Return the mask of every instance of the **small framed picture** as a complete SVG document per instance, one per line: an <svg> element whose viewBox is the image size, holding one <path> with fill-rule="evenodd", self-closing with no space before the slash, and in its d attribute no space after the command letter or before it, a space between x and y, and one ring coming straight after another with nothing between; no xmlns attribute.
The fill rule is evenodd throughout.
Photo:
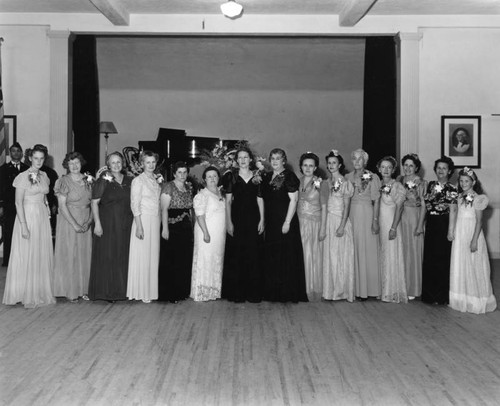
<svg viewBox="0 0 500 406"><path fill-rule="evenodd" d="M481 116L441 116L441 153L453 159L456 167L460 168L466 166L472 168L480 168L481 162Z"/></svg>
<svg viewBox="0 0 500 406"><path fill-rule="evenodd" d="M4 115L4 121L5 143L7 150L6 152L9 156L9 149L11 145L17 141L17 116L13 115Z"/></svg>

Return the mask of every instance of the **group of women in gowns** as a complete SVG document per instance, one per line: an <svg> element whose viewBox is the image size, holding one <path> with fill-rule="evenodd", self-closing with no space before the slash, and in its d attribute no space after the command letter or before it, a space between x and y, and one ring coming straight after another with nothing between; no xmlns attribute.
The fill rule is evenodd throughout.
<svg viewBox="0 0 500 406"><path fill-rule="evenodd" d="M123 156L114 152L107 159L108 169L96 180L80 171L85 159L78 153L68 153L64 163L69 173L58 180L55 189L60 205L55 254L53 262L49 218L45 196L48 191L48 178L40 169L47 152L43 147L30 151L31 168L17 177L14 182L20 200L3 302L8 305L22 302L27 308L55 302L54 296L64 296L73 301L79 298L109 301L135 299L148 303L153 300L176 302L190 297L197 301L214 300L222 297L235 302L341 300L374 297L391 302L403 302L421 295L424 302L450 305L458 310L479 313L494 310L496 306L489 279L489 262L480 220L489 200L476 188L477 176L467 167L459 173L459 193L448 181L454 164L447 156L437 160L434 169L439 180L428 184L417 176L421 163L415 153L403 157L404 176L393 179L397 164L393 157L384 157L377 166L382 179L366 169L368 154L360 149L351 154L354 171L343 177L344 161L338 151L332 150L325 158L330 177L325 180L315 176L320 159L313 153L303 154L300 161L301 179L286 167L286 152L275 148L270 154L271 172L252 171L253 154L247 149L239 149L235 155L240 169L225 174L222 179L217 168L208 166L203 173L204 188L193 198L193 189L187 180L188 168L184 163L174 167L174 181L161 185L155 174L157 155L148 151L141 157L145 172L133 179L123 172ZM191 213L193 208L196 219L193 233ZM424 251L424 220L427 228ZM91 245L91 223L95 234Z"/></svg>

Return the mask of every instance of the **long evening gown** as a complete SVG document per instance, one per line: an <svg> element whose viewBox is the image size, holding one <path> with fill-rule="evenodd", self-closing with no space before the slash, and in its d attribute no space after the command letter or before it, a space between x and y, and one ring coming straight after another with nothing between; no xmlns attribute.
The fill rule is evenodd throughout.
<svg viewBox="0 0 500 406"><path fill-rule="evenodd" d="M405 267L401 232L402 232L401 221L396 230L396 238L393 240L389 240L389 232L392 226L393 221L396 208L396 204L402 204L405 198L405 188L401 183L394 181L390 187L390 193L381 192L379 217L380 231L379 235L380 241L380 257L381 283L382 287L381 300L385 302L406 303L408 299L407 295L405 275Z"/></svg>
<svg viewBox="0 0 500 406"><path fill-rule="evenodd" d="M416 186L413 188L408 187L408 182L403 183L403 176L398 179L405 188L406 195L403 212L401 217L402 235L404 251L407 292L408 296L416 297L421 296L422 286L422 269L424 242L424 235L415 236L414 233L417 228L420 217L421 205L421 200L424 195L427 186L425 181L417 177L413 180Z"/></svg>
<svg viewBox="0 0 500 406"><path fill-rule="evenodd" d="M352 224L349 218L348 218L344 228L344 234L341 238L336 236L336 232L341 223L344 210L346 209L344 203L344 197L352 198L354 191L353 183L341 177L342 183L334 188L335 184L331 179L328 180L329 194L327 208L328 212L327 217L326 238L324 242L323 279L323 298L330 300L340 300L345 299L350 302L354 301L355 295L355 278L354 255L354 248Z"/></svg>
<svg viewBox="0 0 500 406"><path fill-rule="evenodd" d="M156 179L148 177L146 173L142 173L132 181L131 190L131 207L134 217L140 215L144 232L144 236L142 240L136 237L137 224L133 220L130 236L130 244L127 287L127 297L130 299L150 301L158 299L158 275L160 240L160 194L161 188Z"/></svg>
<svg viewBox="0 0 500 406"><path fill-rule="evenodd" d="M488 205L488 198L484 195L478 195L474 193L474 199L472 203L466 203L461 195L458 199L458 210L455 229L455 236L452 246L450 277L450 290L449 295L450 307L461 312L469 312L479 314L494 311L497 306L496 299L492 291L492 286L490 278L490 266L485 238L482 229L479 235L476 252L471 252L470 245L474 233L476 222L476 210L484 210Z"/></svg>
<svg viewBox="0 0 500 406"><path fill-rule="evenodd" d="M233 236L226 234L226 242L224 268L222 284L222 298L236 302L260 302L262 298L262 273L261 254L263 240L258 231L258 226L260 219L260 214L256 198L260 196L260 186L253 182L253 178L246 182L238 173L229 172L223 176L223 186L232 199L231 210L231 218L234 228Z"/></svg>
<svg viewBox="0 0 500 406"><path fill-rule="evenodd" d="M71 300L88 294L88 289L90 273L92 242L92 231L90 227L85 233L77 233L63 215L60 208L56 229L56 238L54 264L54 273L53 292L56 297L65 297ZM90 205L92 193L91 186L83 181L74 181L70 175L65 175L56 181L54 189L56 196L66 196L66 206L69 212L78 224L83 225L91 218L91 210Z"/></svg>
<svg viewBox="0 0 500 406"><path fill-rule="evenodd" d="M205 301L219 299L221 296L222 272L223 268L226 231L225 222L225 200L205 188L200 191L195 197L193 203L196 216L205 215L206 226L210 235L210 242L206 243L203 238L203 232L197 221L194 230L194 249L192 270L191 291L190 297L197 301Z"/></svg>
<svg viewBox="0 0 500 406"><path fill-rule="evenodd" d="M26 222L30 234L28 239L23 238L19 217L16 215L12 239L11 253L8 268L3 299L3 303L7 305L14 305L20 301L27 308L33 308L39 306L55 303L52 291L53 250L48 209L44 202L45 196L49 190L49 180L45 172L39 171L38 182L32 184L29 178L32 171L28 170L21 173L14 179L13 186L25 190L23 204Z"/></svg>
<svg viewBox="0 0 500 406"><path fill-rule="evenodd" d="M300 181L292 171L285 169L272 180L272 173L264 173L261 185L261 190L264 201L265 224L266 224L264 251L264 288L263 299L268 301L281 302L292 302L307 301L303 249L300 234L300 229L297 214L293 215L287 235L282 233L282 227L285 221L290 200L288 193L298 192Z"/></svg>
<svg viewBox="0 0 500 406"><path fill-rule="evenodd" d="M102 177L95 182L92 193L92 199L100 199L99 206L99 216L103 231L102 237L93 236L91 268L89 284L89 299L94 300L126 300L130 238L130 233L133 217L130 205L131 177L124 176L121 184L114 179L110 182Z"/></svg>
<svg viewBox="0 0 500 406"><path fill-rule="evenodd" d="M379 199L380 180L377 175L365 169L364 173L371 176L371 180L365 183L353 172L346 175L346 179L350 181L354 186L355 190L352 198L349 217L352 223L355 255L354 259L356 291L355 295L362 298L373 297L379 297L381 292L378 252L378 236L372 233L373 209L374 211L373 202Z"/></svg>
<svg viewBox="0 0 500 406"><path fill-rule="evenodd" d="M426 207L426 222L424 242L424 252L422 270L422 289L421 300L426 303L449 304L450 263L451 249L452 243L447 239L450 217L450 205L456 205L457 199L457 189L450 183L441 184L436 181L431 181L428 186L425 197Z"/></svg>
<svg viewBox="0 0 500 406"><path fill-rule="evenodd" d="M311 180L308 184L304 184L304 178L300 179L299 198L297 208L297 213L299 220L302 243L303 248L306 282L306 292L309 301L319 301L323 293L323 260L324 242L319 240L319 234L321 226L322 205L326 205L328 198L328 185L327 181L321 181L319 188L314 184L314 180Z"/></svg>
<svg viewBox="0 0 500 406"><path fill-rule="evenodd" d="M193 193L191 183L185 182L185 191L179 190L173 181L165 184L162 189L162 194L170 195L170 204L168 210L168 216L169 240L161 238L160 247L159 286L159 301L167 301L174 302L188 298L190 294L191 282L191 275L193 256L193 226L192 221Z"/></svg>

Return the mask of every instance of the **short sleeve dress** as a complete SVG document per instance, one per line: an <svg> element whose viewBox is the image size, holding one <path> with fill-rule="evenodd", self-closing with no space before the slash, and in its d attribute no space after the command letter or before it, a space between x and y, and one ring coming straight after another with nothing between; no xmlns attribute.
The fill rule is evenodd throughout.
<svg viewBox="0 0 500 406"><path fill-rule="evenodd" d="M60 207L56 229L56 242L55 246L53 294L57 297L65 297L71 300L88 294L88 288L90 272L92 241L92 231L90 227L85 233L77 233L63 215ZM91 217L90 203L92 194L91 185L84 180L76 181L68 174L57 180L54 189L56 196L64 196L66 200L66 206L70 214L80 226L87 222Z"/></svg>
<svg viewBox="0 0 500 406"><path fill-rule="evenodd" d="M396 238L393 240L389 240L389 232L392 226L397 204L403 204L406 195L404 186L395 180L391 183L384 185L381 189L379 219L380 229L379 233L380 245L380 252L379 256L381 275L381 300L385 302L406 303L408 299L407 295L405 275L405 266L403 252L402 229L400 221L396 231Z"/></svg>
<svg viewBox="0 0 500 406"><path fill-rule="evenodd" d="M477 245L477 251L471 252L470 246L476 225L476 210L485 210L488 205L488 198L484 195L479 195L473 192L465 196L459 196L458 201L458 210L455 229L455 236L452 246L450 276L450 290L449 295L450 307L461 312L469 312L479 314L494 311L497 306L496 299L493 294L490 276L490 266L485 238L482 229L479 235Z"/></svg>
<svg viewBox="0 0 500 406"><path fill-rule="evenodd" d="M100 237L93 235L92 258L89 285L89 299L94 300L104 300L113 301L126 299L130 240L130 235L133 218L130 203L131 184L132 178L124 175L121 185L115 179L105 180L104 175L95 182L91 199L100 199L99 206L99 215L104 235Z"/></svg>
<svg viewBox="0 0 500 406"><path fill-rule="evenodd" d="M21 302L26 308L30 308L55 303L52 291L53 248L48 207L45 204L45 196L49 191L49 179L44 172L38 170L38 175L30 169L21 173L14 179L13 186L17 189L24 189L24 197L23 204L26 222L30 234L28 239L23 238L21 224L18 216L16 216L12 239L11 253L8 267L3 300L3 304L12 305Z"/></svg>
<svg viewBox="0 0 500 406"><path fill-rule="evenodd" d="M328 212L327 216L326 237L324 243L323 268L323 298L330 300L340 300L344 299L350 302L354 301L355 295L354 243L352 225L350 219L348 218L344 228L344 233L342 237L337 237L336 232L341 223L344 211L350 207L345 207L344 198L352 198L354 192L354 188L351 182L342 177L333 182L330 178L327 183L329 192L327 208Z"/></svg>
<svg viewBox="0 0 500 406"><path fill-rule="evenodd" d="M268 301L279 302L291 302L308 301L306 291L304 260L300 229L296 212L291 221L288 233L282 234L282 227L285 221L290 200L288 193L298 192L300 182L296 175L289 169L285 169L273 179L272 172L262 175L261 190L264 201L264 211L266 228L265 235L263 266L264 270L263 298Z"/></svg>

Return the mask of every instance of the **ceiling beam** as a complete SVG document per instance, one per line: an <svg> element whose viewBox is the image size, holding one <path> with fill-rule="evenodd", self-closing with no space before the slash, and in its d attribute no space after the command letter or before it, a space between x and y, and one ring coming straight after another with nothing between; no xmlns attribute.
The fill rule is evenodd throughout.
<svg viewBox="0 0 500 406"><path fill-rule="evenodd" d="M90 0L91 3L109 20L116 26L128 26L130 19L130 15L128 11L122 8L121 4L116 0Z"/></svg>
<svg viewBox="0 0 500 406"><path fill-rule="evenodd" d="M342 9L339 15L339 25L345 27L352 27L360 21L368 12L377 1L378 0L344 0L344 4Z"/></svg>

